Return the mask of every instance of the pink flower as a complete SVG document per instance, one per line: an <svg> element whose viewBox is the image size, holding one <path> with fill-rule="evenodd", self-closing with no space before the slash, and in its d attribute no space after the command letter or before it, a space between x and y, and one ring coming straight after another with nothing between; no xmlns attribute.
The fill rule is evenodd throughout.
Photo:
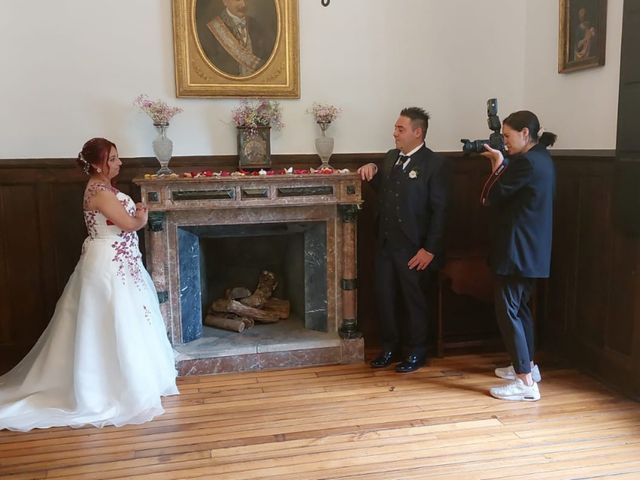
<svg viewBox="0 0 640 480"><path fill-rule="evenodd" d="M317 123L330 123L334 121L339 115L341 113L341 109L329 104L322 104L314 102L311 109L306 111L313 114L314 118Z"/></svg>
<svg viewBox="0 0 640 480"><path fill-rule="evenodd" d="M134 105L138 107L150 117L154 124L168 124L173 116L183 111L183 109L179 107L170 107L163 101L159 99L152 101L146 96L148 95L140 94L134 101Z"/></svg>
<svg viewBox="0 0 640 480"><path fill-rule="evenodd" d="M254 130L258 127L270 127L276 130L282 128L284 125L281 119L281 114L280 105L277 101L265 100L261 100L258 102L250 102L247 100L242 100L239 106L232 110L232 117L234 122L237 127L247 127Z"/></svg>

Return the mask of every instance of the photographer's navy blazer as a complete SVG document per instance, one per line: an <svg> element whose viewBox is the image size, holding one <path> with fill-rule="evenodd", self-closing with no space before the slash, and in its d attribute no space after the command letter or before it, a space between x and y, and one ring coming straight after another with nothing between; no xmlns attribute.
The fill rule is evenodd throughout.
<svg viewBox="0 0 640 480"><path fill-rule="evenodd" d="M525 153L506 159L504 168L499 168L485 183L482 194L482 204L492 208L491 229L490 227L491 243L489 261L492 270L499 275L509 275L532 278L548 278L550 271L553 213L553 202L555 194L555 171L552 159L545 146L538 144Z"/></svg>

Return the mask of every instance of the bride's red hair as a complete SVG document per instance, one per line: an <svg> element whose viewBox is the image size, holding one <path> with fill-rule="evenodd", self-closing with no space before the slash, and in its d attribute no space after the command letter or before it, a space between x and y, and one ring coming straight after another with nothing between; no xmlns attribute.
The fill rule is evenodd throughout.
<svg viewBox="0 0 640 480"><path fill-rule="evenodd" d="M98 167L107 173L109 172L108 160L111 148L115 148L117 151L117 146L112 142L104 138L97 137L89 140L84 144L82 150L78 155L77 162L80 167L85 173L89 175L96 172Z"/></svg>

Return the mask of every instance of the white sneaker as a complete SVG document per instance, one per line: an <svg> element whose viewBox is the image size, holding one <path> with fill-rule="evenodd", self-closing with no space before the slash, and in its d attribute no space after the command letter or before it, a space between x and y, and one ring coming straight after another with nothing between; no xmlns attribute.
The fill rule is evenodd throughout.
<svg viewBox="0 0 640 480"><path fill-rule="evenodd" d="M509 380L516 380L516 373L512 364L507 367L500 367L495 369L495 374L497 377ZM540 372L538 366L534 364L531 370L532 378L535 383L539 382L542 380Z"/></svg>
<svg viewBox="0 0 640 480"><path fill-rule="evenodd" d="M490 394L497 399L516 401L536 401L540 399L540 393L536 382L534 382L532 386L528 386L518 378L515 381L499 386L490 389Z"/></svg>

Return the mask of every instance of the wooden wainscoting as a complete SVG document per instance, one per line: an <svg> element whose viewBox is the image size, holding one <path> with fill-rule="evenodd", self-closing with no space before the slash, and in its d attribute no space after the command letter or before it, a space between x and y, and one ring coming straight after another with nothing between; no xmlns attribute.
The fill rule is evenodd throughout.
<svg viewBox="0 0 640 480"><path fill-rule="evenodd" d="M16 161L0 160L0 366L10 366L25 354L47 325L57 300L79 257L82 242L86 234L83 221L81 200L85 180L80 172L74 169L71 161L31 159Z"/></svg>
<svg viewBox="0 0 640 480"><path fill-rule="evenodd" d="M546 286L547 302L542 321L542 339L549 348L571 358L576 365L623 389L628 394L640 400L640 274L640 239L626 232L615 223L616 213L614 206L616 171L619 165L611 152L575 152L556 156L556 166L558 179L552 269L552 274Z"/></svg>
<svg viewBox="0 0 640 480"><path fill-rule="evenodd" d="M561 354L633 396L640 397L640 241L614 222L616 163L613 152L573 151L555 151L558 178L552 278L539 287L538 315L539 343L543 349ZM30 348L47 325L57 300L78 259L85 232L82 218L81 199L85 179L71 159L26 159L22 160L0 160L0 370L14 365ZM489 169L482 157L466 157L454 152L445 154L454 165L453 198L447 232L448 251L453 255L483 255L487 248L487 212L478 205L481 187ZM358 318L368 349L377 343L373 282L375 194L366 184L363 189L364 206L358 221ZM484 338L497 336L492 316L462 313L459 319L444 319L445 334L454 337L469 335ZM175 171L235 169L236 156L182 157L171 160ZM139 199L139 193L131 181L133 177L156 170L155 160L150 158L126 159L119 181L119 188ZM369 161L380 162L383 154L344 154L331 157L334 167L353 169ZM274 157L274 167L292 166L301 167L317 166L316 155L282 155ZM462 300L453 298L451 306L459 307ZM460 313L456 308L449 308L450 315Z"/></svg>

